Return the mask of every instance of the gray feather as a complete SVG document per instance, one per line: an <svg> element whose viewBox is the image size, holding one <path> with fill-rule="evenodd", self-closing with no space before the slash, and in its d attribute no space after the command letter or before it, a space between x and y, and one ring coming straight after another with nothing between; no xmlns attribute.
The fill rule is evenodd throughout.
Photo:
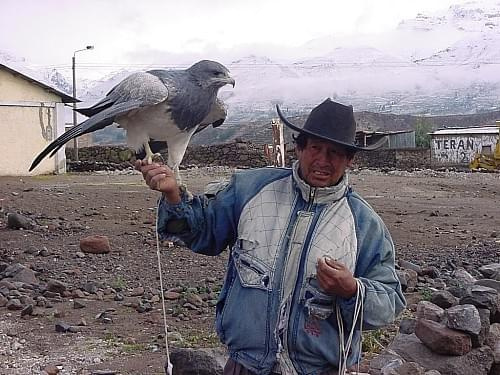
<svg viewBox="0 0 500 375"><path fill-rule="evenodd" d="M215 128L221 125L225 120L227 116L227 109L224 103L221 99L217 98L215 102L207 116L203 120L200 125L196 130L195 134L205 129L207 126L211 125Z"/></svg>

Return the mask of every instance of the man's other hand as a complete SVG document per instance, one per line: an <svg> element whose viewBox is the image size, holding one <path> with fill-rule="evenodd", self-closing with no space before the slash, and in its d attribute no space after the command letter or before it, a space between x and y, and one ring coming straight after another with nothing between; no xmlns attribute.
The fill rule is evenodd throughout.
<svg viewBox="0 0 500 375"><path fill-rule="evenodd" d="M356 294L357 288L357 284L355 279L347 267L342 263L329 258L319 258L317 265L317 279L321 288L329 295L337 295L347 299L351 298Z"/></svg>

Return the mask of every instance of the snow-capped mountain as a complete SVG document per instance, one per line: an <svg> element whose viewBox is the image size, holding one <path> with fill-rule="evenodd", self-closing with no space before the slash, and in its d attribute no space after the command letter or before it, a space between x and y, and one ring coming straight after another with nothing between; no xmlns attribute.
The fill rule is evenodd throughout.
<svg viewBox="0 0 500 375"><path fill-rule="evenodd" d="M25 75L63 92L67 94L71 95L72 91L72 86L62 74L55 69L40 70L36 70L29 67L28 62L24 58L16 57L2 51L0 51L0 64L3 64Z"/></svg>
<svg viewBox="0 0 500 375"><path fill-rule="evenodd" d="M486 0L451 6L448 10L432 14L420 14L414 19L402 21L395 30L377 35L366 35L343 39L332 37L315 39L300 47L295 60L284 60L277 57L263 57L250 56L232 62L229 66L236 78L237 86L226 99L239 115L248 107L251 116L238 116L252 118L258 117L257 109L267 116L273 111L273 103L281 103L292 111L299 112L306 110L328 96L353 105L359 110L414 114L466 114L500 109L500 1Z"/></svg>
<svg viewBox="0 0 500 375"><path fill-rule="evenodd" d="M72 85L60 72L53 68L42 72L43 75L43 79L51 85L68 94L72 96Z"/></svg>
<svg viewBox="0 0 500 375"><path fill-rule="evenodd" d="M236 81L236 88L224 87L219 94L227 103L229 111L228 123L254 120L274 115L274 104L279 103L291 112L298 113L306 111L326 97L331 97L354 106L357 111L367 110L400 114L467 114L500 109L500 0L481 0L453 6L446 10L432 14L419 14L415 18L402 21L394 30L376 35L360 35L348 38L329 37L312 40L296 49L295 57L275 55L259 56L250 54L236 59L225 60L222 55L220 60L229 68ZM90 104L100 99L116 84L134 70L125 69L105 76L97 81L79 80L77 96L84 101L82 105ZM41 73L45 82L49 81L62 91L69 92L71 85L55 70Z"/></svg>
<svg viewBox="0 0 500 375"><path fill-rule="evenodd" d="M465 32L481 32L487 29L493 29L500 26L500 2L497 0L483 0L481 1L471 1L464 4L450 6L448 10L431 15L419 14L413 19L402 21L397 28L402 29L410 29L428 31L432 31L441 28L453 28Z"/></svg>

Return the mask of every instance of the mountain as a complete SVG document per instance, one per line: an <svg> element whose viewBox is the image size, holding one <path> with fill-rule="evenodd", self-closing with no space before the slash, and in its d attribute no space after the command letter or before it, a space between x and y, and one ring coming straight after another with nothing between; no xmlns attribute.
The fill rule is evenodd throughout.
<svg viewBox="0 0 500 375"><path fill-rule="evenodd" d="M368 122L360 121L361 125L373 128L394 130L396 123L406 129L414 123L415 116L432 116L430 121L438 127L441 116L458 115L463 116L493 112L497 118L500 104L500 0L480 0L452 6L445 10L430 14L419 14L412 19L402 20L395 29L384 33L340 38L333 36L315 39L287 52L286 57L267 48L268 55L250 54L228 60L220 59L230 70L236 81L235 88L224 87L219 93L228 105L228 120L220 128L203 131L203 136L194 137L194 142L205 142L212 137L215 141L228 140L239 136L260 139L271 118L276 118L275 104L279 104L288 115L302 117L326 97L345 103L352 104L358 113L379 113ZM98 81L82 80L78 82L78 96L83 102L82 107L101 99L114 85L135 70L124 69L108 74ZM45 82L50 82L60 90L69 92L71 86L57 70L39 72ZM0 52L0 59L17 60L11 56L3 56ZM104 134L103 139L114 140L118 138ZM405 115L397 120L391 120L393 115ZM14 61L19 65L25 61ZM377 117L384 120L373 120Z"/></svg>
<svg viewBox="0 0 500 375"><path fill-rule="evenodd" d="M224 88L220 94L229 106L228 122L257 121L265 119L274 114L274 104L280 103L294 114L306 113L316 104L326 97L331 97L339 101L352 104L357 110L401 114L426 115L471 114L499 109L500 79L500 1L484 0L453 6L443 11L430 14L419 14L413 19L404 20L392 31L376 35L361 35L341 39L334 37L318 38L298 47L294 58L289 57L248 55L225 63L235 77L237 83L235 88ZM85 83L86 89L79 94L87 102L95 101L131 71L125 70L111 74L101 81Z"/></svg>
<svg viewBox="0 0 500 375"><path fill-rule="evenodd" d="M55 69L38 70L30 68L28 62L23 58L14 56L0 50L0 64L4 64L9 67L27 76L37 80L43 83L67 94L71 95L72 87L63 75Z"/></svg>
<svg viewBox="0 0 500 375"><path fill-rule="evenodd" d="M430 129L470 127L489 125L494 125L496 120L500 119L500 111L486 112L484 113L465 115L423 116L407 115L408 114L399 115L388 113L381 113L365 111L355 112L355 117L358 129L378 131L387 131L414 130L418 123L428 124ZM217 143L225 143L238 138L261 144L270 143L272 138L272 131L269 125L269 121L256 121L252 123L223 125L218 128L208 128L194 136L191 143L201 145L207 145ZM292 116L289 118L293 123L302 124L306 121L307 114L296 116ZM284 130L286 142L292 142L292 131L285 126Z"/></svg>

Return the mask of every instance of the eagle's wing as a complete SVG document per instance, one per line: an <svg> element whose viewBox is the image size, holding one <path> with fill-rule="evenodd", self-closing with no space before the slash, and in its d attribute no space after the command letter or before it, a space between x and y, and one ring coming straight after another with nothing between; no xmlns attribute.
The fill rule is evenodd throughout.
<svg viewBox="0 0 500 375"><path fill-rule="evenodd" d="M141 108L155 105L165 100L169 97L169 87L157 77L147 72L139 72L131 75L126 78L117 85L107 94L105 98L89 108L77 110L81 113L90 117L90 118L69 130L48 145L34 160L29 170L32 171L49 153L51 157L66 143L73 138L101 129L113 123L116 117Z"/></svg>
<svg viewBox="0 0 500 375"><path fill-rule="evenodd" d="M220 99L216 97L216 101L212 107L209 113L205 118L200 124L200 125L195 132L195 134L203 130L208 126L211 125L215 128L223 124L227 116L227 109L224 102Z"/></svg>

